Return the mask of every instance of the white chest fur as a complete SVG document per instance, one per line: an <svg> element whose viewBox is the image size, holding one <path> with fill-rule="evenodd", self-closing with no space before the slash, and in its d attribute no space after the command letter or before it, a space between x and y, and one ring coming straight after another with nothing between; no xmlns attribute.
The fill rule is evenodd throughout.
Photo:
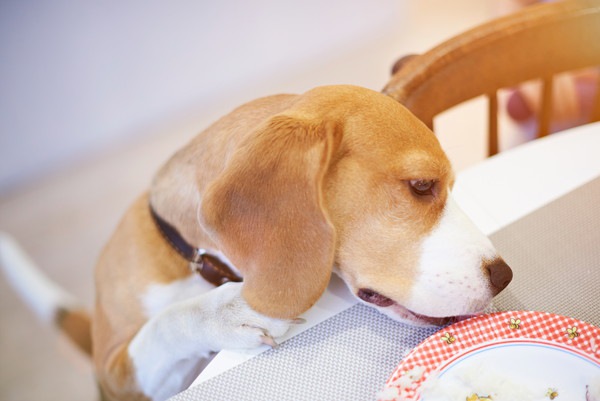
<svg viewBox="0 0 600 401"><path fill-rule="evenodd" d="M215 287L197 274L193 274L186 278L166 284L153 284L149 286L146 292L142 294L141 299L147 319L149 319L155 316L166 308L173 304L193 297L205 293Z"/></svg>

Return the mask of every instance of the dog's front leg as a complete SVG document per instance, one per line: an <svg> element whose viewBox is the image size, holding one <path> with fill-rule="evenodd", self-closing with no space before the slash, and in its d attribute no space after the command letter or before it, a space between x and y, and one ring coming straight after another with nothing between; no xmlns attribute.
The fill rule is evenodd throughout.
<svg viewBox="0 0 600 401"><path fill-rule="evenodd" d="M228 348L253 348L263 344L274 344L273 339L282 335L289 329L290 321L269 318L259 314L250 308L241 296L242 283L228 283L199 296L172 305L148 321L135 336L129 345L128 352L133 363L138 384L143 392L153 400L162 400L184 389L199 360L208 356L210 352Z"/></svg>

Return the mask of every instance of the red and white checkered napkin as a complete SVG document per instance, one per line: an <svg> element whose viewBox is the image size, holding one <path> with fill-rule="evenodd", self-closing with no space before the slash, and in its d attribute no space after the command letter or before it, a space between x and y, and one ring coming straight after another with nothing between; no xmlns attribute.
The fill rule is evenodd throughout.
<svg viewBox="0 0 600 401"><path fill-rule="evenodd" d="M420 400L419 388L431 373L441 371L453 361L476 348L483 348L487 345L519 339L527 339L549 342L600 362L600 328L576 319L548 313L529 311L510 311L478 316L449 326L431 336L413 350L400 364L388 380L384 391L380 393L380 400L395 399L412 400ZM381 398L385 394L385 398Z"/></svg>

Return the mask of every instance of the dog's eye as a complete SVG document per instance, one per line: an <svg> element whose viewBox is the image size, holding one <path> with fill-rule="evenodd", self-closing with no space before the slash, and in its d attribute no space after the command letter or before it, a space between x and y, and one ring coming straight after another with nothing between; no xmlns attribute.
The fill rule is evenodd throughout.
<svg viewBox="0 0 600 401"><path fill-rule="evenodd" d="M434 194L435 180L410 180L409 183L412 192L417 196L433 196Z"/></svg>

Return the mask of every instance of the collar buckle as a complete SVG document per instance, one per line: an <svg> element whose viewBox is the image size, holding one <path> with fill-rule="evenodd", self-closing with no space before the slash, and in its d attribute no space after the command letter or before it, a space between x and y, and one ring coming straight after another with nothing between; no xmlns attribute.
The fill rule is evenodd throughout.
<svg viewBox="0 0 600 401"><path fill-rule="evenodd" d="M189 262L191 270L199 274L206 280L215 286L219 286L227 282L241 282L242 279L237 272L224 262L217 256L210 253L206 250L201 248L196 248L187 243L177 230L157 214L150 205L150 212L159 232L172 247L176 251Z"/></svg>

